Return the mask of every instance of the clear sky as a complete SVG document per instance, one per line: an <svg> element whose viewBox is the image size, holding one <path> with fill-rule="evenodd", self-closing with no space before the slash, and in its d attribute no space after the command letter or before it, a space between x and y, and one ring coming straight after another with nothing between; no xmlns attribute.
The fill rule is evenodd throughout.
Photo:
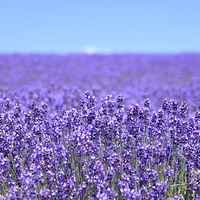
<svg viewBox="0 0 200 200"><path fill-rule="evenodd" d="M91 53L95 52L110 53L168 53L191 52L200 52L200 0L9 0L0 0L0 53L67 53L86 52Z"/></svg>

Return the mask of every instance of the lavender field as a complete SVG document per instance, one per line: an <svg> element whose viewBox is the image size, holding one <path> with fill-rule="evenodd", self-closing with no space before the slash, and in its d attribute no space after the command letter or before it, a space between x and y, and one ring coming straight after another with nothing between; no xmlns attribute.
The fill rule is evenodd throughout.
<svg viewBox="0 0 200 200"><path fill-rule="evenodd" d="M92 200L96 199L105 200L109 199L140 200L200 200L200 54L181 54L167 55L129 54L93 55L79 54L59 55L55 54L41 55L37 54L27 55L16 54L8 55L0 54L0 199L57 199Z"/></svg>

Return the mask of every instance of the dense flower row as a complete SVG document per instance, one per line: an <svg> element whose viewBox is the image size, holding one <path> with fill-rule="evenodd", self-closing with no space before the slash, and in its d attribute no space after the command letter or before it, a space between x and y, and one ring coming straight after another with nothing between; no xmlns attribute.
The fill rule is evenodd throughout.
<svg viewBox="0 0 200 200"><path fill-rule="evenodd" d="M200 199L200 104L199 100L200 92L200 69L200 55L179 55L95 55L91 56L81 55L69 55L65 56L55 55L0 55L0 199L108 199L153 200L166 199L171 200Z"/></svg>
<svg viewBox="0 0 200 200"><path fill-rule="evenodd" d="M52 198L67 199L165 199L200 199L200 139L199 134L200 124L200 105L198 105L194 117L188 117L187 102L180 104L172 100L165 99L161 109L154 113L150 108L150 102L147 98L142 107L138 105L124 106L124 98L120 95L115 98L108 96L101 101L101 105L97 109L95 96L89 92L85 92L85 98L81 99L79 109L72 108L68 111L64 108L55 114L51 114L46 101L39 105L33 100L25 112L19 103L11 109L9 99L3 99L1 103L0 128L0 182L1 197L7 199L27 198L32 199L48 199Z"/></svg>

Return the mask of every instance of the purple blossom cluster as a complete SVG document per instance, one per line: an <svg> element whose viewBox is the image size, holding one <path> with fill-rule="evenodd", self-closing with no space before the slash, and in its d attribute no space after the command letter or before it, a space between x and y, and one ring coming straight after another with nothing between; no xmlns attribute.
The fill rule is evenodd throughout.
<svg viewBox="0 0 200 200"><path fill-rule="evenodd" d="M97 199L104 200L109 199L146 200L163 200L200 199L200 108L199 95L200 55L190 54L175 55L95 55L91 56L83 55L0 55L0 62L0 199L87 199L92 200Z"/></svg>

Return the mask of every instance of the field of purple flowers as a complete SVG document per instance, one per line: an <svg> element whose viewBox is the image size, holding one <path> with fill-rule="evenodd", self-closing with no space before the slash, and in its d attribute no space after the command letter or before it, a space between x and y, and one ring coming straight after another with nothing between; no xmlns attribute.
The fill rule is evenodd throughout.
<svg viewBox="0 0 200 200"><path fill-rule="evenodd" d="M129 54L119 55L36 55L0 55L0 199L57 199L92 200L96 199L105 200L109 199L140 200L181 200L200 199L200 54L160 55L133 55Z"/></svg>

